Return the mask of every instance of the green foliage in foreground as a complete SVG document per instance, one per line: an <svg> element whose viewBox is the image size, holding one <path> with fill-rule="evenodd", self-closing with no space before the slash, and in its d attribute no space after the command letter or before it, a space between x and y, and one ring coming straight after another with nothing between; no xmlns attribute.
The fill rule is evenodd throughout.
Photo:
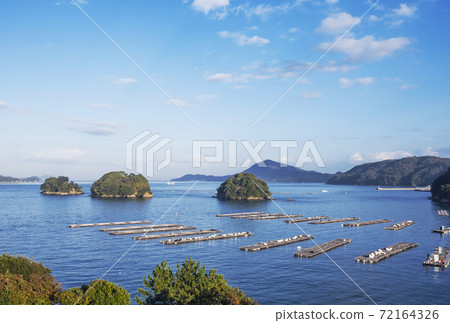
<svg viewBox="0 0 450 323"><path fill-rule="evenodd" d="M445 200L450 202L450 169L449 167L448 171L440 176L433 182L431 191L433 200L440 201L441 201Z"/></svg>
<svg viewBox="0 0 450 323"><path fill-rule="evenodd" d="M21 256L14 257L10 255L5 254L0 257L0 304L5 305L45 305L54 304L59 301L59 293L61 289L61 285L50 275L51 271L43 265L25 257Z"/></svg>
<svg viewBox="0 0 450 323"><path fill-rule="evenodd" d="M77 184L71 181L69 183L69 178L65 176L60 176L58 177L53 177L47 178L40 188L43 192L52 193L69 193L73 192L82 193L82 188Z"/></svg>
<svg viewBox="0 0 450 323"><path fill-rule="evenodd" d="M201 266L200 262L197 262L189 257L181 265L177 263L177 271L173 272L165 260L153 270L153 275L143 279L144 287L138 290L141 296L136 298L136 302L141 305L252 305L257 304L253 298L248 297L241 291L238 288L229 286L223 275L218 274L213 268L206 273L206 266Z"/></svg>
<svg viewBox="0 0 450 323"><path fill-rule="evenodd" d="M144 197L153 195L148 181L143 175L128 174L121 171L114 171L116 172L111 172L104 175L91 186L91 195L94 197Z"/></svg>
<svg viewBox="0 0 450 323"><path fill-rule="evenodd" d="M62 305L130 305L130 294L122 287L108 281L100 280L95 281L91 281L89 285L82 285L81 288L76 287L71 289L66 290L61 293L60 300Z"/></svg>
<svg viewBox="0 0 450 323"><path fill-rule="evenodd" d="M217 197L221 199L233 200L258 199L269 199L271 195L266 182L255 177L255 175L248 173L239 173L231 177L221 184L217 190Z"/></svg>

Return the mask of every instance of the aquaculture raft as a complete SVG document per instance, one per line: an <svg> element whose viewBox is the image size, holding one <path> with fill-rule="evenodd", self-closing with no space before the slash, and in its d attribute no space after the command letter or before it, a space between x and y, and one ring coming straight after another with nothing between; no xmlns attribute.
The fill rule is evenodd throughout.
<svg viewBox="0 0 450 323"><path fill-rule="evenodd" d="M134 226L119 227L107 228L100 229L98 230L104 232L115 231L134 230L142 229L159 228L172 227L176 227L183 226L183 224L160 224L156 225L152 225Z"/></svg>
<svg viewBox="0 0 450 323"><path fill-rule="evenodd" d="M130 230L110 231L109 234L112 235L123 235L140 234L144 234L154 232L161 232L174 231L191 230L195 230L196 228L197 227L189 226L180 226L176 227L170 227L154 228L144 229L134 230Z"/></svg>
<svg viewBox="0 0 450 323"><path fill-rule="evenodd" d="M180 236L199 235L212 234L216 233L220 233L221 231L215 229L211 229L209 230L205 230L189 231L170 233L159 234L149 235L137 236L133 236L132 239L137 240L147 240L161 238L167 238Z"/></svg>
<svg viewBox="0 0 450 323"><path fill-rule="evenodd" d="M256 215L267 214L267 212L262 212L262 211L260 212L246 212L238 213L222 214L218 214L215 216L220 217L227 217L243 215Z"/></svg>
<svg viewBox="0 0 450 323"><path fill-rule="evenodd" d="M251 217L250 220L270 220L275 219L292 218L296 218L303 217L303 215L289 215L282 214L278 215L271 215L263 216Z"/></svg>
<svg viewBox="0 0 450 323"><path fill-rule="evenodd" d="M316 220L328 219L331 217L327 216L319 216L315 217L309 217L300 219L286 220L283 222L288 223L293 223L304 222Z"/></svg>
<svg viewBox="0 0 450 323"><path fill-rule="evenodd" d="M415 224L415 222L411 220L407 220L407 221L400 222L384 228L386 230L392 230L397 231L405 228L414 224Z"/></svg>
<svg viewBox="0 0 450 323"><path fill-rule="evenodd" d="M250 245L248 246L240 247L241 250L246 251L259 251L264 249L268 249L285 245L303 241L313 239L314 237L310 235L300 235L292 237L281 239L274 241L273 240L266 242L260 242L257 244Z"/></svg>
<svg viewBox="0 0 450 323"><path fill-rule="evenodd" d="M434 251L423 263L424 267L425 266L448 267L450 263L450 259L449 248L445 247L436 247Z"/></svg>
<svg viewBox="0 0 450 323"><path fill-rule="evenodd" d="M147 221L143 220L145 221L135 221L117 222L101 223L81 224L73 224L68 226L71 228L82 228L89 227L106 226L123 225L142 224L147 224L151 223L151 221Z"/></svg>
<svg viewBox="0 0 450 323"><path fill-rule="evenodd" d="M449 216L449 214L447 210L438 210L438 215L441 216Z"/></svg>
<svg viewBox="0 0 450 323"><path fill-rule="evenodd" d="M379 249L372 252L363 256L356 257L355 260L358 262L368 263L372 264L377 263L390 257L407 250L418 246L418 243L402 242L395 244L382 249Z"/></svg>
<svg viewBox="0 0 450 323"><path fill-rule="evenodd" d="M275 213L271 214L267 213L260 213L260 214L242 215L235 215L230 217L235 219L242 218L251 218L260 217L277 216L281 216L285 214L283 213Z"/></svg>
<svg viewBox="0 0 450 323"><path fill-rule="evenodd" d="M228 239L240 237L248 237L252 235L252 233L250 232L241 232L239 233L215 234L208 236L189 237L185 238L173 239L169 239L164 241L160 241L161 244L172 245L191 243L206 241L217 240Z"/></svg>
<svg viewBox="0 0 450 323"><path fill-rule="evenodd" d="M350 217L352 218L342 218L336 219L324 220L308 222L308 224L327 224L340 222L355 221L359 220L361 219L354 217Z"/></svg>
<svg viewBox="0 0 450 323"><path fill-rule="evenodd" d="M450 233L450 228L446 228L445 226L441 226L439 230L432 230L432 232L444 234L446 234Z"/></svg>
<svg viewBox="0 0 450 323"><path fill-rule="evenodd" d="M323 253L327 252L331 250L342 246L351 242L353 240L349 239L336 239L331 241L309 248L300 251L294 252L295 257L300 257L311 258Z"/></svg>
<svg viewBox="0 0 450 323"><path fill-rule="evenodd" d="M342 224L343 227L357 227L369 225L378 224L383 223L392 222L392 220L384 219L380 219L376 220L372 220L370 221L360 222L350 223Z"/></svg>

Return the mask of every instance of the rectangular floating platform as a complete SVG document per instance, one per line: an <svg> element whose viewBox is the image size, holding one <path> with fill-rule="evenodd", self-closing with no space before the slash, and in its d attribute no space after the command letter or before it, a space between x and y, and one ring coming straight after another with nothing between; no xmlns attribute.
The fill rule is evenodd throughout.
<svg viewBox="0 0 450 323"><path fill-rule="evenodd" d="M209 229L211 230L206 230L188 231L171 233L159 234L149 235L137 236L133 236L132 239L137 240L148 240L160 238L166 238L182 236L197 235L202 235L209 234L220 233L221 231L214 229Z"/></svg>
<svg viewBox="0 0 450 323"><path fill-rule="evenodd" d="M124 235L139 234L143 234L155 232L179 231L186 230L195 230L196 228L197 227L180 226L178 227L170 227L147 229L132 230L114 231L109 232L110 235Z"/></svg>
<svg viewBox="0 0 450 323"><path fill-rule="evenodd" d="M156 228L175 227L183 226L183 224L159 224L157 225L152 225L134 226L120 227L106 228L100 229L98 230L104 232L117 231L132 230L143 229Z"/></svg>
<svg viewBox="0 0 450 323"><path fill-rule="evenodd" d="M254 215L267 214L267 212L241 212L243 213L238 213L222 214L218 214L215 216L220 217L227 217L243 215Z"/></svg>
<svg viewBox="0 0 450 323"><path fill-rule="evenodd" d="M306 222L316 220L328 219L331 217L327 216L317 216L315 217L310 217L299 219L290 220L286 220L283 222L287 223L291 223Z"/></svg>
<svg viewBox="0 0 450 323"><path fill-rule="evenodd" d="M395 244L382 249L379 249L372 252L363 256L356 257L355 260L359 262L374 264L386 259L397 254L418 246L418 243L413 243L401 242L396 244Z"/></svg>
<svg viewBox="0 0 450 323"><path fill-rule="evenodd" d="M392 230L397 231L405 228L414 224L415 224L415 222L411 220L407 220L407 221L400 222L384 228L386 230Z"/></svg>
<svg viewBox="0 0 450 323"><path fill-rule="evenodd" d="M256 244L240 247L241 250L246 251L260 251L260 250L272 248L281 246L294 243L303 241L313 239L314 237L310 235L299 235L293 237L281 239L274 241L273 240L266 242L260 242Z"/></svg>
<svg viewBox="0 0 450 323"><path fill-rule="evenodd" d="M117 222L101 223L81 224L73 224L68 226L71 228L81 228L90 227L105 226L124 225L143 224L147 224L151 223L151 221L147 221L145 220L143 221L133 221Z"/></svg>
<svg viewBox="0 0 450 323"><path fill-rule="evenodd" d="M285 215L282 213L275 213L271 214L267 213L260 213L262 214L245 215L230 216L232 217L230 218L249 218L251 219L257 217L263 217L274 216Z"/></svg>
<svg viewBox="0 0 450 323"><path fill-rule="evenodd" d="M294 252L294 256L298 257L311 258L334 249L342 246L351 242L353 240L349 239L337 239L309 248L300 251Z"/></svg>
<svg viewBox="0 0 450 323"><path fill-rule="evenodd" d="M324 220L308 222L308 224L327 224L340 222L355 221L360 220L360 218L352 217L350 218L342 218L336 219Z"/></svg>
<svg viewBox="0 0 450 323"><path fill-rule="evenodd" d="M450 266L450 256L449 251L450 251L448 247L436 247L432 254L423 262L424 267L425 266L446 267Z"/></svg>
<svg viewBox="0 0 450 323"><path fill-rule="evenodd" d="M207 241L218 240L235 238L240 237L248 237L252 235L252 233L250 232L241 232L239 233L215 234L208 236L202 236L192 237L173 239L169 239L164 241L160 241L160 243L168 245L172 245L183 244L200 242Z"/></svg>
<svg viewBox="0 0 450 323"><path fill-rule="evenodd" d="M432 230L432 232L444 234L446 234L450 233L450 228L446 228L445 226L441 226L439 230Z"/></svg>
<svg viewBox="0 0 450 323"><path fill-rule="evenodd" d="M280 215L271 215L267 216L253 217L249 219L252 220L270 220L275 219L292 218L296 218L303 217L303 215L288 215L282 214Z"/></svg>
<svg viewBox="0 0 450 323"><path fill-rule="evenodd" d="M392 222L392 220L386 219L377 219L379 220L374 220L362 222L358 222L342 224L343 227L357 227L369 225L378 224L383 223Z"/></svg>
<svg viewBox="0 0 450 323"><path fill-rule="evenodd" d="M449 216L449 214L447 210L438 210L438 215L441 216Z"/></svg>

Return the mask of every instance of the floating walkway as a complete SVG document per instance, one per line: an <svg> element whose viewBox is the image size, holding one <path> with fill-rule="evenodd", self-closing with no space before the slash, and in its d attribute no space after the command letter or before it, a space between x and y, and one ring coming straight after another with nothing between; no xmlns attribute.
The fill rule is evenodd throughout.
<svg viewBox="0 0 450 323"><path fill-rule="evenodd" d="M450 228L446 228L445 226L441 226L439 230L432 230L432 232L444 234L446 234L450 233Z"/></svg>
<svg viewBox="0 0 450 323"><path fill-rule="evenodd" d="M314 217L309 217L300 219L286 220L283 222L287 223L291 223L306 222L316 220L328 219L331 217L327 216L318 216Z"/></svg>
<svg viewBox="0 0 450 323"><path fill-rule="evenodd" d="M449 248L445 247L436 247L434 251L423 263L424 267L425 266L448 267L450 263L450 259Z"/></svg>
<svg viewBox="0 0 450 323"><path fill-rule="evenodd" d="M218 214L215 216L220 217L227 217L243 215L256 215L267 214L267 212L244 212L242 213L238 213L222 214Z"/></svg>
<svg viewBox="0 0 450 323"><path fill-rule="evenodd" d="M349 239L336 239L331 241L309 248L300 251L294 252L294 256L298 257L311 258L323 253L327 252L331 250L342 246L351 242L353 240Z"/></svg>
<svg viewBox="0 0 450 323"><path fill-rule="evenodd" d="M342 224L343 227L357 227L369 225L378 224L383 223L392 222L392 220L384 219L377 219L379 220L374 220L362 222L358 222Z"/></svg>
<svg viewBox="0 0 450 323"><path fill-rule="evenodd" d="M197 227L187 226L179 226L177 227L172 227L154 228L144 229L134 230L130 230L112 231L108 233L111 235L124 235L139 234L143 234L155 232L179 231L186 230L195 230L196 228Z"/></svg>
<svg viewBox="0 0 450 323"><path fill-rule="evenodd" d="M152 222L150 221L127 221L125 222L117 222L101 223L81 224L73 224L68 226L71 228L81 228L90 227L105 226L124 225L143 224L148 224Z"/></svg>
<svg viewBox="0 0 450 323"><path fill-rule="evenodd" d="M292 218L296 218L303 217L303 215L288 215L283 214L279 215L274 215L262 216L249 218L252 220L270 220L275 219Z"/></svg>
<svg viewBox="0 0 450 323"><path fill-rule="evenodd" d="M202 236L192 237L173 239L169 239L164 241L160 241L161 244L172 245L183 244L199 242L206 241L218 240L235 238L240 237L248 237L252 235L252 233L250 232L241 232L239 233L215 234L208 236Z"/></svg>
<svg viewBox="0 0 450 323"><path fill-rule="evenodd" d="M418 243L412 243L402 242L387 247L385 248L376 250L370 253L363 256L356 257L355 260L359 262L374 264L386 259L397 254L418 246Z"/></svg>
<svg viewBox="0 0 450 323"><path fill-rule="evenodd" d="M441 216L449 216L449 214L447 210L438 210L438 215Z"/></svg>
<svg viewBox="0 0 450 323"><path fill-rule="evenodd" d="M405 228L414 224L415 224L415 222L411 220L407 220L407 221L400 222L384 228L386 230L392 230L397 231Z"/></svg>
<svg viewBox="0 0 450 323"><path fill-rule="evenodd" d="M260 242L257 244L250 245L242 247L240 247L241 250L246 251L259 251L264 249L268 249L285 245L303 241L313 239L314 237L310 235L300 235L292 237L289 238L281 239L274 241L273 240L266 242Z"/></svg>
<svg viewBox="0 0 450 323"><path fill-rule="evenodd" d="M209 234L220 233L221 231L214 229L209 229L211 230L206 230L188 231L171 233L159 234L149 235L137 236L133 236L132 239L137 240L148 240L160 238L166 238L182 236L197 235L202 235Z"/></svg>
<svg viewBox="0 0 450 323"><path fill-rule="evenodd" d="M355 221L360 220L360 218L352 217L350 218L342 218L336 219L324 220L308 222L308 224L327 224L340 222Z"/></svg>
<svg viewBox="0 0 450 323"><path fill-rule="evenodd" d="M100 229L98 230L104 232L115 231L134 230L141 229L160 228L171 227L175 227L184 226L181 224L160 224L158 225L152 225L136 226L118 227L110 228L106 228Z"/></svg>

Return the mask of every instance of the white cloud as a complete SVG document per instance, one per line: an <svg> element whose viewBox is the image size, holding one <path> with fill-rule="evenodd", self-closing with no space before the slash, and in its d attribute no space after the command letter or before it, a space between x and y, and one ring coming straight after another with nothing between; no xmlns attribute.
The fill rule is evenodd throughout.
<svg viewBox="0 0 450 323"><path fill-rule="evenodd" d="M27 111L19 107L11 105L8 102L4 101L0 101L0 109L11 111L12 111L16 112L20 114Z"/></svg>
<svg viewBox="0 0 450 323"><path fill-rule="evenodd" d="M255 45L262 46L267 44L271 41L270 40L257 36L256 35L252 37L247 37L247 36L237 32L220 31L218 33L220 37L233 39L236 40L237 44L241 46L248 45Z"/></svg>
<svg viewBox="0 0 450 323"><path fill-rule="evenodd" d="M428 147L426 148L422 151L422 155L425 156L434 156L438 157L439 155L439 153L435 151L434 151L432 147Z"/></svg>
<svg viewBox="0 0 450 323"><path fill-rule="evenodd" d="M215 10L224 8L228 6L229 4L229 0L195 0L192 4L193 8L198 11L208 14L211 10Z"/></svg>
<svg viewBox="0 0 450 323"><path fill-rule="evenodd" d="M315 91L309 92L307 91L303 91L299 96L301 99L305 99L318 98L322 97L322 96L321 92Z"/></svg>
<svg viewBox="0 0 450 323"><path fill-rule="evenodd" d="M112 122L104 121L88 121L82 118L73 118L72 121L76 124L71 126L66 127L66 128L80 132L92 135L105 136L115 135L120 127L116 124Z"/></svg>
<svg viewBox="0 0 450 323"><path fill-rule="evenodd" d="M356 164L366 162L373 162L387 160L398 159L407 157L411 157L414 155L410 153L405 151L396 151L388 152L390 151L386 151L384 152L378 152L363 154L357 152L349 156L348 161L353 164Z"/></svg>
<svg viewBox="0 0 450 323"><path fill-rule="evenodd" d="M327 3L334 4L338 2L340 0L326 0Z"/></svg>
<svg viewBox="0 0 450 323"><path fill-rule="evenodd" d="M96 108L105 109L111 109L116 108L113 105L100 103L87 103L88 106Z"/></svg>
<svg viewBox="0 0 450 323"><path fill-rule="evenodd" d="M166 104L174 104L178 106L179 107L184 107L189 105L191 105L187 103L187 101L180 99L176 99L170 100L170 99L165 101Z"/></svg>
<svg viewBox="0 0 450 323"><path fill-rule="evenodd" d="M359 18L351 16L350 14L344 12L336 13L332 14L328 17L322 20L321 26L316 31L329 34L337 34L342 33L348 30L351 26L355 24L359 24L360 22Z"/></svg>
<svg viewBox="0 0 450 323"><path fill-rule="evenodd" d="M209 81L214 82L232 82L232 75L227 73L218 73L207 77L206 79Z"/></svg>
<svg viewBox="0 0 450 323"><path fill-rule="evenodd" d="M8 109L9 107L9 106L8 102L4 101L0 101L0 108Z"/></svg>
<svg viewBox="0 0 450 323"><path fill-rule="evenodd" d="M198 94L196 97L197 99L203 101L201 100L206 100L216 98L217 96L218 95L210 94Z"/></svg>
<svg viewBox="0 0 450 323"><path fill-rule="evenodd" d="M59 150L54 150L42 152L32 152L28 158L29 159L44 161L60 162L61 161L72 161L77 160L81 158L86 155L86 151L78 149L61 149Z"/></svg>
<svg viewBox="0 0 450 323"><path fill-rule="evenodd" d="M369 21L374 22L381 21L382 19L382 18L375 15L371 15L368 17Z"/></svg>
<svg viewBox="0 0 450 323"><path fill-rule="evenodd" d="M399 89L404 90L406 90L418 88L420 87L416 85L404 84L400 86Z"/></svg>
<svg viewBox="0 0 450 323"><path fill-rule="evenodd" d="M137 80L133 78L120 78L116 80L112 83L117 84L126 84L133 83L137 82Z"/></svg>
<svg viewBox="0 0 450 323"><path fill-rule="evenodd" d="M374 82L374 78L370 77L365 77L363 78L358 78L354 79L342 78L339 79L339 83L342 88L349 88L356 84L365 85L366 85L370 84Z"/></svg>
<svg viewBox="0 0 450 323"><path fill-rule="evenodd" d="M401 3L400 6L400 8L391 10L396 14L396 15L405 17L409 17L413 16L416 11L417 11L417 7L415 6L409 6L405 3Z"/></svg>
<svg viewBox="0 0 450 323"><path fill-rule="evenodd" d="M391 38L384 40L376 40L374 36L369 35L359 39L348 37L350 38L344 38L336 44L332 51L347 55L350 60L355 61L360 61L376 59L380 59L393 54L395 52L404 48L411 43L409 39L402 37ZM322 50L327 51L332 45L332 43L323 43L318 47Z"/></svg>
<svg viewBox="0 0 450 323"><path fill-rule="evenodd" d="M290 33L295 33L299 32L299 29L297 28L291 28L287 31Z"/></svg>

